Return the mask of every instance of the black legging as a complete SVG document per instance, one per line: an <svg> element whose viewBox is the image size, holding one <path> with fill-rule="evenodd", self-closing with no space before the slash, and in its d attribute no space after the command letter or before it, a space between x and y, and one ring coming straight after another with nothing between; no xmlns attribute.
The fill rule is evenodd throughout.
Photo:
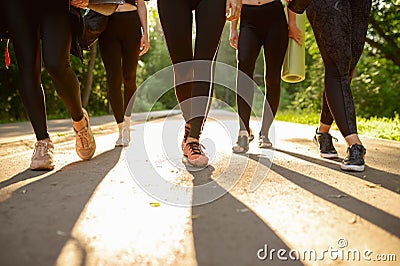
<svg viewBox="0 0 400 266"><path fill-rule="evenodd" d="M136 82L136 72L139 58L140 48L140 41L142 36L140 19L137 11L131 11L129 12L117 12L109 17L106 30L99 36L99 45L103 62L106 70L108 90L108 95L112 110L117 123L123 122L124 114L130 115L132 110L133 101L129 104L132 97L136 91L137 87ZM124 98L121 92L122 80L124 84ZM128 110L128 104L130 110Z"/></svg>
<svg viewBox="0 0 400 266"><path fill-rule="evenodd" d="M345 0L339 1L317 0L313 0L307 8L307 15L314 32L315 37L325 66L325 87L323 95L322 108L320 121L324 124L330 125L335 121L341 133L344 137L357 133L356 116L352 93L350 87L352 74L362 53L365 42L369 16L371 8L371 0Z"/></svg>
<svg viewBox="0 0 400 266"><path fill-rule="evenodd" d="M70 49L72 37L70 21L68 13L69 4L68 0L59 1L45 0L32 1L16 0L11 1L3 1L1 6L5 21L10 32L13 46L17 59L19 71L19 85L18 86L23 103L31 122L37 139L41 140L49 137L47 130L46 114L44 97L44 93L41 84L41 61L42 57L47 70L53 81L56 91L66 106L73 120L78 121L82 119L83 115L80 94L79 82L74 72L70 66ZM42 41L42 46L40 43L40 38Z"/></svg>
<svg viewBox="0 0 400 266"><path fill-rule="evenodd" d="M280 1L274 1L260 6L252 5L243 5L241 14L239 39L238 44L238 69L246 74L246 76L239 72L237 80L237 99L238 111L240 119L240 129L250 131L249 122L251 114L251 107L253 100L254 92L253 77L256 60L263 45L264 49L265 77L266 94L264 102L263 121L260 133L262 135L268 136L268 132L279 106L281 78L281 69L288 43L288 28L283 6Z"/></svg>
<svg viewBox="0 0 400 266"><path fill-rule="evenodd" d="M191 127L189 137L199 138L209 105L210 97L213 91L212 83L208 82L212 80L212 70L213 64L210 62L215 60L223 28L226 20L225 13L226 0L158 0L158 10L167 45L172 63L174 66L175 84L175 92L183 114L185 121L190 123ZM192 50L192 10L195 10L196 32L196 36L194 54ZM194 60L207 60L190 66L186 65L183 67L176 66L176 64ZM191 103L189 99L199 97ZM198 82L187 82L194 80Z"/></svg>

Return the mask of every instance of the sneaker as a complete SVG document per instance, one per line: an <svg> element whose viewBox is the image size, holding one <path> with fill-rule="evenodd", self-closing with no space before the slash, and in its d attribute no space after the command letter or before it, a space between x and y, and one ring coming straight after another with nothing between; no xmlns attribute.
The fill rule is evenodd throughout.
<svg viewBox="0 0 400 266"><path fill-rule="evenodd" d="M336 150L333 145L332 139L333 139L338 142L337 138L333 137L328 133L320 133L316 131L313 140L313 141L319 148L320 152L320 156L323 158L329 158L333 159L334 158L338 158L338 154Z"/></svg>
<svg viewBox="0 0 400 266"><path fill-rule="evenodd" d="M364 159L366 152L366 150L363 145L358 144L354 144L347 148L347 155L346 157L343 161L341 165L341 169L343 170L350 171L360 171L358 172L364 171L365 162Z"/></svg>
<svg viewBox="0 0 400 266"><path fill-rule="evenodd" d="M123 146L122 141L122 134L123 122L117 124L119 132L119 135L117 140L115 144L115 147L119 147Z"/></svg>
<svg viewBox="0 0 400 266"><path fill-rule="evenodd" d="M272 148L272 143L267 136L261 135L260 134L259 139L258 147L261 148L265 149Z"/></svg>
<svg viewBox="0 0 400 266"><path fill-rule="evenodd" d="M250 129L250 134L245 130L243 130L245 134L241 134L242 130L241 130L240 130L236 144L232 149L234 153L246 153L249 149L249 143L254 139L254 135L253 135L251 130Z"/></svg>
<svg viewBox="0 0 400 266"><path fill-rule="evenodd" d="M184 135L181 145L181 147L183 152L186 142L186 141L189 135L190 131L190 124L186 123L185 124L185 128Z"/></svg>
<svg viewBox="0 0 400 266"><path fill-rule="evenodd" d="M94 140L93 134L90 128L90 124L88 115L86 110L84 109L83 110L84 117L82 118L85 119L86 125L84 128L78 131L74 129L76 136L76 151L79 157L84 160L90 160L93 156L95 152L96 148L95 138Z"/></svg>
<svg viewBox="0 0 400 266"><path fill-rule="evenodd" d="M128 146L130 142L130 119L132 118L125 116L122 128L122 146Z"/></svg>
<svg viewBox="0 0 400 266"><path fill-rule="evenodd" d="M33 170L53 170L54 168L54 161L53 154L54 146L51 140L50 139L46 139L44 140L40 140L35 143L34 150L31 160L30 169Z"/></svg>
<svg viewBox="0 0 400 266"><path fill-rule="evenodd" d="M187 165L200 168L202 167L206 167L208 164L208 158L202 150L202 146L204 148L198 141L194 141L186 143L185 144L183 151L183 155L182 162Z"/></svg>

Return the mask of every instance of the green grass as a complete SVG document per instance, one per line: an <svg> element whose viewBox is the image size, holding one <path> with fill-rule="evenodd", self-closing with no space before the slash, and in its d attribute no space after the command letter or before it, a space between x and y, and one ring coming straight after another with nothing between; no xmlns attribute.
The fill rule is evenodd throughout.
<svg viewBox="0 0 400 266"><path fill-rule="evenodd" d="M396 114L394 118L385 118L372 117L367 119L365 118L357 117L357 125L359 134L373 137L386 139L400 141L400 119L399 114ZM278 111L276 118L276 120L298 123L317 126L319 123L319 114L317 113L306 112L282 111ZM332 129L338 130L336 124L333 124Z"/></svg>

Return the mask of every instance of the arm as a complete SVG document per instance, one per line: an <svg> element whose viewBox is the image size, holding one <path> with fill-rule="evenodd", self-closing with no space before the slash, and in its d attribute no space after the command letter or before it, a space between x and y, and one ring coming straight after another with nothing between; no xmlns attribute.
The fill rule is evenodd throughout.
<svg viewBox="0 0 400 266"><path fill-rule="evenodd" d="M139 55L141 56L142 55L146 53L150 47L149 36L148 22L147 9L146 5L144 1L145 0L138 0L137 3L138 13L142 27L143 35L141 39L140 46L141 51Z"/></svg>
<svg viewBox="0 0 400 266"><path fill-rule="evenodd" d="M297 26L296 21L296 13L295 13L289 9L287 9L288 15L288 21L289 37L295 40L296 43L300 46L302 46L302 35L300 30Z"/></svg>
<svg viewBox="0 0 400 266"><path fill-rule="evenodd" d="M238 36L237 27L238 21L237 19L230 21L230 44L233 48L237 49L238 47Z"/></svg>
<svg viewBox="0 0 400 266"><path fill-rule="evenodd" d="M239 18L242 5L242 0L226 0L226 16L228 21L231 21Z"/></svg>

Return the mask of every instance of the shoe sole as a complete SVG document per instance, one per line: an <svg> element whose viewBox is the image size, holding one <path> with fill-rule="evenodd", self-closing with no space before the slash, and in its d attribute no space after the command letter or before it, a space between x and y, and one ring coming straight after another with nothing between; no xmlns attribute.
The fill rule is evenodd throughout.
<svg viewBox="0 0 400 266"><path fill-rule="evenodd" d="M182 159L182 163L186 165L187 166L193 167L196 168L206 168L208 165L208 163L204 165L195 165L191 163L190 163L189 159L185 156L183 156Z"/></svg>
<svg viewBox="0 0 400 266"><path fill-rule="evenodd" d="M338 155L336 154L332 154L320 153L320 157L328 159L333 159L338 158Z"/></svg>
<svg viewBox="0 0 400 266"><path fill-rule="evenodd" d="M364 171L364 165L347 165L341 164L341 166L340 166L342 170L349 171L360 172Z"/></svg>
<svg viewBox="0 0 400 266"><path fill-rule="evenodd" d="M115 144L115 147L125 147L129 146L129 144Z"/></svg>
<svg viewBox="0 0 400 266"><path fill-rule="evenodd" d="M77 148L76 151L77 154L82 160L87 161L92 159L96 150L96 144L95 144L92 151L91 152L91 153L86 156L83 156L78 150Z"/></svg>
<svg viewBox="0 0 400 266"><path fill-rule="evenodd" d="M47 166L43 166L35 164L32 164L31 162L30 169L33 170L53 170L55 166L54 164L49 165Z"/></svg>
<svg viewBox="0 0 400 266"><path fill-rule="evenodd" d="M233 153L240 154L246 153L249 149L248 147L246 148L239 146L234 146L232 149ZM241 150L237 150L235 149L236 147L239 148L243 149Z"/></svg>
<svg viewBox="0 0 400 266"><path fill-rule="evenodd" d="M269 145L264 144L262 145L257 146L262 149L271 149L272 148L272 144L267 144Z"/></svg>

